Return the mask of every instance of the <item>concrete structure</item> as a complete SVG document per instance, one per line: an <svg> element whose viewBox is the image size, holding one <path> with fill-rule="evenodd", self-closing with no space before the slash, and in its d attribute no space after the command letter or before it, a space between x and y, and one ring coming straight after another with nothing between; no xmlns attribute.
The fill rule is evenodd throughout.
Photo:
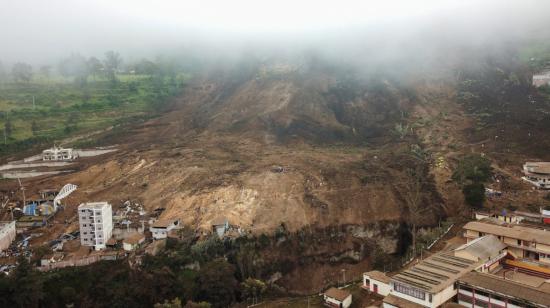
<svg viewBox="0 0 550 308"><path fill-rule="evenodd" d="M43 189L39 191L40 197L41 199L49 201L53 201L57 195L58 195L59 191L55 189Z"/></svg>
<svg viewBox="0 0 550 308"><path fill-rule="evenodd" d="M458 289L458 296L457 300L460 305L467 307L508 307L512 308L527 307L550 307L550 283L543 282L537 286L532 286L492 275L474 272L471 272L460 278L457 283Z"/></svg>
<svg viewBox="0 0 550 308"><path fill-rule="evenodd" d="M126 251L132 251L138 248L145 240L145 234L136 233L132 235L123 240L123 249Z"/></svg>
<svg viewBox="0 0 550 308"><path fill-rule="evenodd" d="M42 157L43 161L52 161L71 160L77 158L77 156L75 152L74 153L72 148L63 148L55 146L53 148L47 149L42 152Z"/></svg>
<svg viewBox="0 0 550 308"><path fill-rule="evenodd" d="M339 289L333 287L324 292L323 297L325 305L330 307L341 308L347 308L351 306L352 302L352 294L347 291Z"/></svg>
<svg viewBox="0 0 550 308"><path fill-rule="evenodd" d="M78 213L80 228L81 245L94 247L95 250L99 250L106 247L106 242L111 238L113 225L112 222L112 208L110 204L106 202L90 202L79 205L78 209Z"/></svg>
<svg viewBox="0 0 550 308"><path fill-rule="evenodd" d="M220 237L223 237L225 233L229 228L229 223L226 217L216 217L212 222L212 228L213 232L218 233L216 234Z"/></svg>
<svg viewBox="0 0 550 308"><path fill-rule="evenodd" d="M363 274L363 283L362 288L369 291L383 296L386 296L391 292L389 284L391 279L384 273L375 270L373 271L367 272Z"/></svg>
<svg viewBox="0 0 550 308"><path fill-rule="evenodd" d="M389 278L389 283L384 283L384 275L374 272L364 273L363 289L368 281L364 278L369 277L370 285L374 284L371 277L376 277L378 294L386 293L387 295L383 302L383 307L439 307L453 299L457 293L455 286L456 280L469 272L477 270L486 272L496 262L504 256L503 251L505 247L495 236L488 236L461 246L454 250L437 253L402 271ZM368 289L374 289L373 285Z"/></svg>
<svg viewBox="0 0 550 308"><path fill-rule="evenodd" d="M550 189L550 162L526 162L523 167L523 172L525 176L521 178L525 181L530 183L536 187L542 189Z"/></svg>
<svg viewBox="0 0 550 308"><path fill-rule="evenodd" d="M9 247L15 238L16 236L16 225L15 221L10 221L8 222L0 222L0 252L3 251Z"/></svg>
<svg viewBox="0 0 550 308"><path fill-rule="evenodd" d="M543 71L545 72L538 73L533 75L533 79L532 82L533 86L538 87L544 86L546 85L550 85L550 71Z"/></svg>
<svg viewBox="0 0 550 308"><path fill-rule="evenodd" d="M515 258L530 258L543 263L550 264L550 231L516 224L503 224L499 225L488 222L480 221L468 222L464 227L465 231L464 235L468 241L490 234L495 236L508 247L505 249Z"/></svg>
<svg viewBox="0 0 550 308"><path fill-rule="evenodd" d="M152 232L153 239L157 240L162 239L166 239L169 231L173 230L174 229L179 226L179 220L175 219L162 219L164 220L159 220L154 223L150 228L151 234Z"/></svg>

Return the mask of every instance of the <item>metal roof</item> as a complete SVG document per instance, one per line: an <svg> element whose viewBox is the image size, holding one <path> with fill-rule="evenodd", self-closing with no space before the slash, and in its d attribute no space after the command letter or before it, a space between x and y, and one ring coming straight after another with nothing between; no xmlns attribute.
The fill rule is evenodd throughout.
<svg viewBox="0 0 550 308"><path fill-rule="evenodd" d="M455 252L465 252L470 254L478 258L478 260L484 260L497 255L507 246L499 240L496 236L492 235L487 235L482 237L473 240L468 243L461 246L456 249L455 248Z"/></svg>

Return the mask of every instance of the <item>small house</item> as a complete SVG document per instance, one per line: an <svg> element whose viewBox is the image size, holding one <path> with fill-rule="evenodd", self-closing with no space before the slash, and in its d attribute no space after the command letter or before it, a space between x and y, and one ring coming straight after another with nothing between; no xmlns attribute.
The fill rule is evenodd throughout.
<svg viewBox="0 0 550 308"><path fill-rule="evenodd" d="M152 232L153 239L157 240L162 239L166 239L169 231L173 230L174 229L179 226L179 220L175 219L163 219L161 220L157 220L150 228L151 234Z"/></svg>
<svg viewBox="0 0 550 308"><path fill-rule="evenodd" d="M550 189L550 162L526 162L523 167L523 172L525 176L521 178L525 181L530 183L536 187L540 189Z"/></svg>
<svg viewBox="0 0 550 308"><path fill-rule="evenodd" d="M341 308L347 308L351 306L352 302L352 294L347 291L339 289L333 287L324 292L323 297L325 305L330 307Z"/></svg>
<svg viewBox="0 0 550 308"><path fill-rule="evenodd" d="M76 153L74 152L72 148L63 148L55 146L53 148L47 149L42 152L42 157L43 161L59 161L76 159L77 157Z"/></svg>
<svg viewBox="0 0 550 308"><path fill-rule="evenodd" d="M225 232L229 229L229 223L226 217L216 217L212 222L212 231L216 233L220 238L224 236Z"/></svg>
<svg viewBox="0 0 550 308"><path fill-rule="evenodd" d="M550 86L550 71L545 71L533 75L532 83L534 87L549 86Z"/></svg>
<svg viewBox="0 0 550 308"><path fill-rule="evenodd" d="M123 249L126 251L132 251L138 248L145 240L145 235L140 233L135 233L123 240Z"/></svg>
<svg viewBox="0 0 550 308"><path fill-rule="evenodd" d="M374 271L367 272L363 274L363 288L369 291L382 296L386 296L391 292L390 285L390 278L384 273L379 271L373 270Z"/></svg>

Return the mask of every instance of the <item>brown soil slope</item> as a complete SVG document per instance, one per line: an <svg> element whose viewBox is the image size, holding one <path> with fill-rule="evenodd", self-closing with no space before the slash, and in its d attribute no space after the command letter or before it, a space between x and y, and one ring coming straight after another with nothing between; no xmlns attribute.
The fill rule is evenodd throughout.
<svg viewBox="0 0 550 308"><path fill-rule="evenodd" d="M387 82L350 87L345 86L331 78L317 75L313 78L293 74L284 78L251 78L238 83L213 78L196 80L174 104L172 111L159 118L132 127L115 140L122 147L119 152L73 174L55 177L54 181L61 183L71 182L81 186L75 197L84 200L107 200L117 204L128 199L141 200L147 209L167 208L162 217L178 217L187 225L208 230L210 222L219 215L228 217L231 223L255 232L271 232L283 222L289 230L296 230L309 225L322 226L348 224L363 225L379 221L402 221L407 214L400 184L407 180L406 167L417 163L409 157L411 136L401 140L392 132L403 111L409 110L413 104L408 91ZM435 205L432 217L428 215L426 223L433 223L441 211L437 191L427 191L426 203Z"/></svg>

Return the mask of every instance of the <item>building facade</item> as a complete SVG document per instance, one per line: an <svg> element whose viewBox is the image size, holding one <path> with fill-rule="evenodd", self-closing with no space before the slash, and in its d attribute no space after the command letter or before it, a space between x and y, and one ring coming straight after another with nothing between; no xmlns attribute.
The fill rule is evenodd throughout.
<svg viewBox="0 0 550 308"><path fill-rule="evenodd" d="M525 181L530 183L536 187L542 189L550 189L550 162L526 162L523 167L523 172L525 176L521 178Z"/></svg>
<svg viewBox="0 0 550 308"><path fill-rule="evenodd" d="M510 308L531 307L550 307L550 293L546 291L550 284L548 283L543 283L537 286L524 284L509 280L502 279L493 275L471 272L460 278L457 282L458 291L457 302L464 307L506 307Z"/></svg>
<svg viewBox="0 0 550 308"><path fill-rule="evenodd" d="M550 264L550 231L546 231L542 229L534 228L521 225L516 225L504 224L500 225L482 221L468 222L464 227L465 232L464 235L469 242L483 236L490 234L495 236L508 247L505 249L515 258L529 258L542 263Z"/></svg>
<svg viewBox="0 0 550 308"><path fill-rule="evenodd" d="M330 307L341 308L347 308L351 306L352 302L352 294L345 290L339 289L333 287L324 292L323 297L324 302L326 306Z"/></svg>
<svg viewBox="0 0 550 308"><path fill-rule="evenodd" d="M76 158L76 156L72 148L62 148L54 146L53 148L47 149L42 152L42 157L43 161L54 161L67 160L71 160Z"/></svg>
<svg viewBox="0 0 550 308"><path fill-rule="evenodd" d="M3 251L9 247L15 238L16 236L16 225L15 221L10 221L8 222L0 222L0 252Z"/></svg>
<svg viewBox="0 0 550 308"><path fill-rule="evenodd" d="M104 249L108 240L111 238L113 226L112 221L112 208L110 204L106 202L91 202L81 204L78 208L78 212L80 228L81 245L93 247L96 250Z"/></svg>
<svg viewBox="0 0 550 308"><path fill-rule="evenodd" d="M159 220L154 223L150 228L150 231L152 234L153 239L158 240L167 238L169 232L179 226L179 220L169 219L162 219L164 220Z"/></svg>

